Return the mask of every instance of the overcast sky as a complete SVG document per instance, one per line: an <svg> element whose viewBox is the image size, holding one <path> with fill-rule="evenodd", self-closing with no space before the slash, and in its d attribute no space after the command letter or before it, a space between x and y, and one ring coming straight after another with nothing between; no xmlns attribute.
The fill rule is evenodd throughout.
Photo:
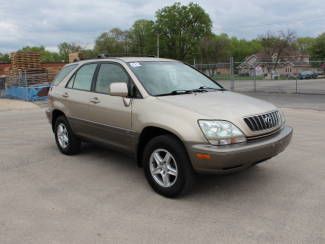
<svg viewBox="0 0 325 244"><path fill-rule="evenodd" d="M101 33L115 27L127 30L135 20L142 18L154 20L155 11L167 5L172 5L176 1L130 0L11 0L0 0L0 52L7 52L15 50L27 45L43 45L50 50L55 50L58 43L65 41L78 43L84 46L92 46L96 37ZM290 29L296 31L298 36L316 36L325 31L325 0L204 0L200 1L192 1L199 3L209 14L213 22L213 31L218 34L223 32L236 37L251 39L268 31L276 31ZM191 1L179 1L186 4Z"/></svg>

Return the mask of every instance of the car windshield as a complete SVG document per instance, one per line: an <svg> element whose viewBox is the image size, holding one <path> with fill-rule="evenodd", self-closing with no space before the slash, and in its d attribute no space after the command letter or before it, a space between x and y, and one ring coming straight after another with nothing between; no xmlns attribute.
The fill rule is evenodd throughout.
<svg viewBox="0 0 325 244"><path fill-rule="evenodd" d="M128 63L129 66L134 73L140 81L149 94L154 96L169 95L174 95L187 93L194 92L207 91L222 90L223 88L218 84L194 69L180 62L174 61L146 61L144 62L132 62Z"/></svg>

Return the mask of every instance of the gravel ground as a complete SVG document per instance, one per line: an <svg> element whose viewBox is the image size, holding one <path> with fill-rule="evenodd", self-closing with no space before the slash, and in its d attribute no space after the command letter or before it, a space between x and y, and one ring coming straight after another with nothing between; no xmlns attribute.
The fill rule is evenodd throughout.
<svg viewBox="0 0 325 244"><path fill-rule="evenodd" d="M26 102L18 100L8 99L0 98L0 112L4 111L17 110L33 109L37 108L37 105L29 102Z"/></svg>

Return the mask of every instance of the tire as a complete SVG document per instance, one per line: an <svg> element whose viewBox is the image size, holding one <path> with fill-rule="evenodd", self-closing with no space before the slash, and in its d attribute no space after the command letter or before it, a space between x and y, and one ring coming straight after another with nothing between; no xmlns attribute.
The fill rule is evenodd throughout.
<svg viewBox="0 0 325 244"><path fill-rule="evenodd" d="M182 143L175 137L171 135L162 135L152 139L145 147L142 160L145 176L148 182L155 192L169 198L173 198L184 194L191 190L194 180L194 172L186 151ZM157 153L159 157L161 165L158 165L157 160ZM169 163L165 162L169 160Z"/></svg>
<svg viewBox="0 0 325 244"><path fill-rule="evenodd" d="M54 131L56 143L58 148L63 154L68 155L73 155L79 153L81 144L81 142L74 134L65 116L61 116L56 119Z"/></svg>

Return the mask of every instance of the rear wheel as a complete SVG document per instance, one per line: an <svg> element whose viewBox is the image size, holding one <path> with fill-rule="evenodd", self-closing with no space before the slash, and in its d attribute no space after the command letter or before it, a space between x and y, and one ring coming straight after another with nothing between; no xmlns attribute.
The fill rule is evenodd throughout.
<svg viewBox="0 0 325 244"><path fill-rule="evenodd" d="M143 156L143 163L145 175L152 188L158 193L167 197L176 197L189 191L192 186L194 178L194 174L185 149L181 142L178 139L171 135L162 135L153 139L146 145Z"/></svg>
<svg viewBox="0 0 325 244"><path fill-rule="evenodd" d="M80 150L81 141L75 136L67 120L64 116L59 116L61 117L58 117L55 123L55 127L54 130L55 135L56 143L59 149L63 154L70 155L77 154Z"/></svg>

